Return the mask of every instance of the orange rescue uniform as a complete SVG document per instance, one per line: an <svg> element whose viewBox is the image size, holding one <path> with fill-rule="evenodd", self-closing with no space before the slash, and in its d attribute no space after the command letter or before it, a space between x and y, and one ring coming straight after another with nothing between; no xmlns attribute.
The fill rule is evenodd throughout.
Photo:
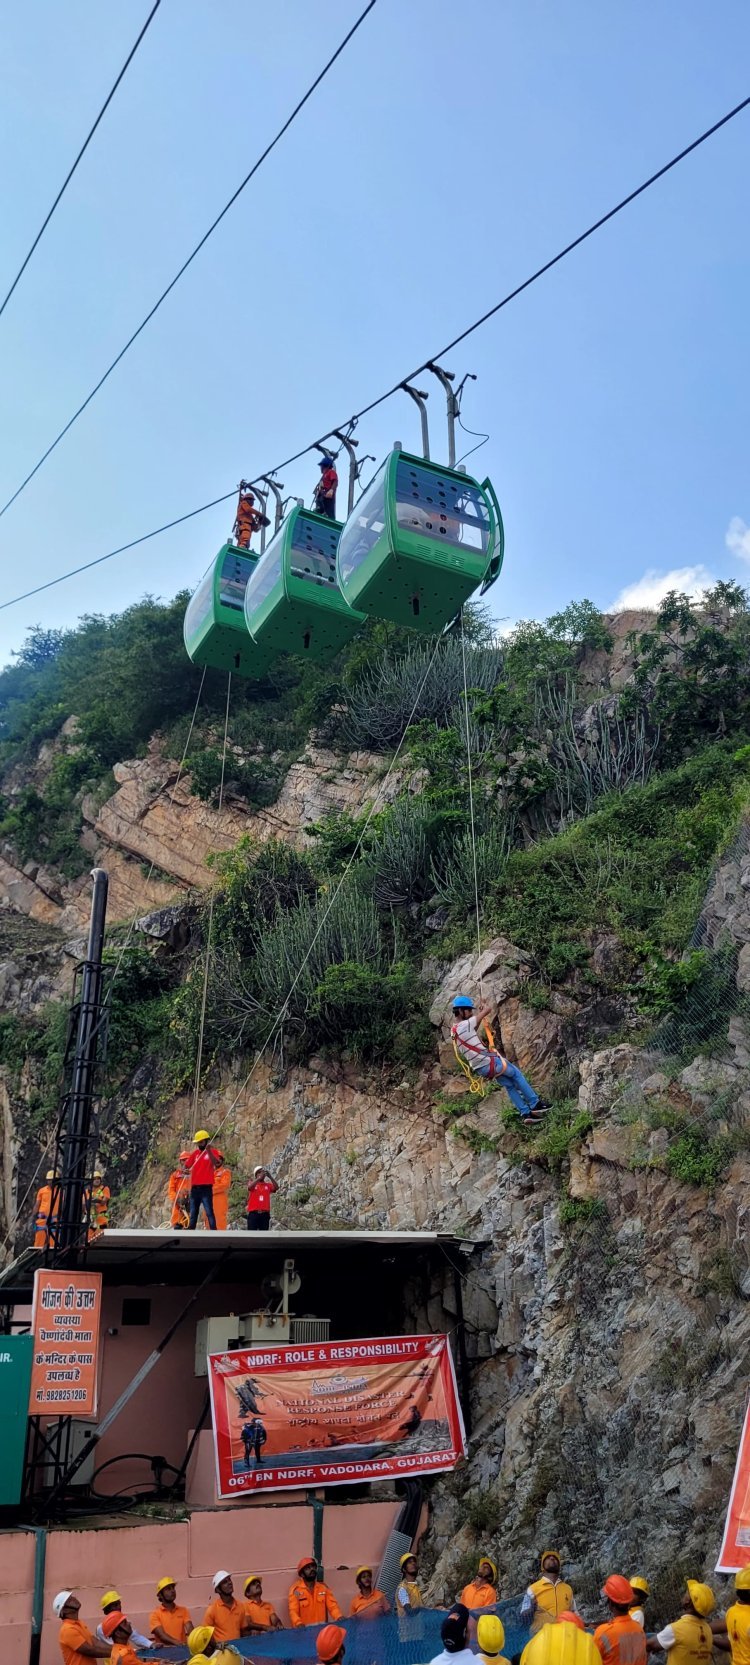
<svg viewBox="0 0 750 1665"><path fill-rule="evenodd" d="M497 1591L492 1583L477 1578L465 1586L461 1592L459 1599L469 1610L494 1606L498 1599Z"/></svg>
<svg viewBox="0 0 750 1665"><path fill-rule="evenodd" d="M240 497L238 504L235 524L236 542L238 547L245 548L249 546L252 535L264 525L269 525L268 519L246 497Z"/></svg>
<svg viewBox="0 0 750 1665"><path fill-rule="evenodd" d="M54 1232L57 1222L56 1214L50 1218L50 1213L52 1205L52 1188L51 1184L46 1184L37 1191L35 1207L35 1224L34 1247L45 1247L49 1230L50 1241L54 1243Z"/></svg>
<svg viewBox="0 0 750 1665"><path fill-rule="evenodd" d="M183 1606L176 1604L172 1609L161 1605L150 1614L149 1624L152 1635L157 1625L171 1640L184 1646L188 1635L193 1627L191 1615L187 1609Z"/></svg>
<svg viewBox="0 0 750 1665"><path fill-rule="evenodd" d="M114 1643L110 1657L110 1665L142 1665L137 1654L133 1649L129 1641L125 1643Z"/></svg>
<svg viewBox="0 0 750 1665"><path fill-rule="evenodd" d="M341 1611L331 1590L321 1581L317 1581L311 1588L300 1578L291 1587L288 1598L289 1613L291 1626L296 1628L312 1624L324 1624L342 1617Z"/></svg>
<svg viewBox="0 0 750 1665"><path fill-rule="evenodd" d="M180 1173L178 1169L170 1174L167 1191L168 1199L172 1205L170 1223L172 1227L181 1226L186 1229L189 1219L188 1204L190 1185L189 1176Z"/></svg>
<svg viewBox="0 0 750 1665"><path fill-rule="evenodd" d="M236 1598L228 1605L218 1595L209 1605L205 1612L203 1623L214 1628L214 1636L217 1644L240 1639L245 1604Z"/></svg>
<svg viewBox="0 0 750 1665"><path fill-rule="evenodd" d="M350 1608L350 1616L358 1616L368 1618L375 1618L389 1614L391 1609L387 1596L381 1590L373 1589L368 1595L360 1594L353 1598Z"/></svg>
<svg viewBox="0 0 750 1665"><path fill-rule="evenodd" d="M213 1184L213 1204L217 1230L224 1231L228 1230L228 1219L229 1197L232 1176L231 1170L223 1163L214 1173ZM203 1224L208 1230L208 1225L204 1213L203 1218Z"/></svg>
<svg viewBox="0 0 750 1665"><path fill-rule="evenodd" d="M90 1657L80 1653L80 1643L92 1643L95 1639L89 1628L78 1619L67 1619L62 1622L59 1633L59 1639L62 1655L63 1665L87 1665Z"/></svg>
<svg viewBox="0 0 750 1665"><path fill-rule="evenodd" d="M253 1601L245 1599L244 1603L245 1617L245 1622L260 1630L269 1630L274 1627L273 1622L279 1618L271 1603L261 1600Z"/></svg>
<svg viewBox="0 0 750 1665"><path fill-rule="evenodd" d="M594 1632L593 1639L605 1665L646 1665L647 1658L646 1639L643 1628L627 1614L619 1615L597 1627Z"/></svg>

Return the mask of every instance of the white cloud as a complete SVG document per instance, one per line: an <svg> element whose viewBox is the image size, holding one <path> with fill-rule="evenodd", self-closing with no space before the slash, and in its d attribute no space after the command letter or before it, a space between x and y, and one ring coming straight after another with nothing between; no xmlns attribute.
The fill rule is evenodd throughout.
<svg viewBox="0 0 750 1665"><path fill-rule="evenodd" d="M725 537L725 543L728 550L737 558L750 562L750 528L740 516L734 516L730 521Z"/></svg>
<svg viewBox="0 0 750 1665"><path fill-rule="evenodd" d="M657 608L667 593L672 590L684 593L695 599L716 582L715 576L702 564L673 569L663 574L653 568L648 569L640 578L625 586L606 610L610 612L620 612L628 609L653 610ZM750 547L747 554L750 560Z"/></svg>

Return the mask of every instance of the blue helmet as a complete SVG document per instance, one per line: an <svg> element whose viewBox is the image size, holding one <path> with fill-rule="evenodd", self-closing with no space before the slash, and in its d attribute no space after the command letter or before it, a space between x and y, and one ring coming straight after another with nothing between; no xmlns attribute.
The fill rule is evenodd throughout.
<svg viewBox="0 0 750 1665"><path fill-rule="evenodd" d="M473 999L466 995L457 995L453 1001L453 1010L472 1010L474 1005Z"/></svg>
<svg viewBox="0 0 750 1665"><path fill-rule="evenodd" d="M330 468L334 467L334 459L328 455L320 457L319 466L321 468Z"/></svg>

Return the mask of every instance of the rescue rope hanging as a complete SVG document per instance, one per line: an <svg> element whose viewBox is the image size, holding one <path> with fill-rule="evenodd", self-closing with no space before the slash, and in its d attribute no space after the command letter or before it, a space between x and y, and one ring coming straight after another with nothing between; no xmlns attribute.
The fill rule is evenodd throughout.
<svg viewBox="0 0 750 1665"><path fill-rule="evenodd" d="M478 962L481 962L481 939L478 870L476 844L470 728L469 723L469 714L464 619L464 611L462 607L460 615L465 727L466 741L471 845L472 851L475 904L477 950ZM480 995L482 991L481 969L479 973Z"/></svg>
<svg viewBox="0 0 750 1665"><path fill-rule="evenodd" d="M216 1138L232 1114L284 1020L292 996L307 963L324 928L350 870L358 856L372 820L379 807L387 784L402 751L409 729L412 724L441 643L438 636L402 733L401 738L386 773L378 787L353 850L344 868L296 974L268 1035L230 1105L218 1125L212 1137ZM263 1138L264 1129L261 1124L261 1143Z"/></svg>
<svg viewBox="0 0 750 1665"><path fill-rule="evenodd" d="M194 1132L197 1125L198 1105L201 1075L210 964L212 939L215 893L215 886L212 885L210 895L201 1007L191 1123L190 1131ZM230 703L232 676L228 673L227 688L218 807L218 813L221 814L223 803Z"/></svg>

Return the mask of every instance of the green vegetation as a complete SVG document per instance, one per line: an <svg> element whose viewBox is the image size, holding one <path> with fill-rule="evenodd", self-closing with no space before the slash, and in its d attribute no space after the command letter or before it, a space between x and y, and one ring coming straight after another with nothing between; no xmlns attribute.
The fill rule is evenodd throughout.
<svg viewBox="0 0 750 1665"><path fill-rule="evenodd" d="M635 678L624 696L593 701L581 664L611 646L605 622L590 602L575 603L542 623L522 622L500 647L479 610L467 609L467 688L460 638L417 642L407 633L374 622L325 670L282 658L267 679L233 686L224 788L250 805L270 805L313 728L331 749L367 748L406 767L401 795L374 814L331 813L315 827L309 852L247 839L213 861L213 927L203 1063L269 1044L281 1070L290 1059L325 1047L404 1068L419 1063L433 1044L420 972L425 953L442 962L474 943L475 870L483 934L503 934L527 952L533 965L521 998L534 1012L546 1011L560 986L581 1006L611 1002L603 1033L635 1020L665 1026L675 1053L712 1049L722 1041L736 971L731 955L687 948L715 858L731 837L750 794L750 713L746 670L750 633L747 597L735 585L718 585L701 613L686 597L668 596L650 630L634 640ZM0 675L0 831L22 860L36 859L72 877L88 863L79 843L82 797L109 791L114 761L142 753L156 730L170 754L185 757L195 793L215 803L221 777L225 682L210 672L191 733L200 676L186 661L181 637L185 595L165 605L148 597L118 616L88 616L71 632L32 631L14 664ZM112 1009L110 1080L122 1080L144 1056L158 1054L163 1083L186 1084L193 1074L203 992L203 965L128 947L118 975ZM511 1112L499 1118L498 1139L558 1172L590 1125L563 1088L544 1128L522 1132ZM676 1127L666 1164L679 1176L710 1184L726 1159L719 1135L699 1152L689 1128ZM0 1028L0 1041L14 1070L29 1053L46 1081L56 1050L31 1020L27 1029ZM208 910L196 902L194 942L206 941ZM496 1143L469 1125L459 1134L483 1149ZM615 944L608 961L592 957L603 933ZM467 822L470 759L476 842ZM25 764L29 783L19 790L16 766ZM59 730L73 712L76 732ZM39 742L55 741L39 761Z"/></svg>

